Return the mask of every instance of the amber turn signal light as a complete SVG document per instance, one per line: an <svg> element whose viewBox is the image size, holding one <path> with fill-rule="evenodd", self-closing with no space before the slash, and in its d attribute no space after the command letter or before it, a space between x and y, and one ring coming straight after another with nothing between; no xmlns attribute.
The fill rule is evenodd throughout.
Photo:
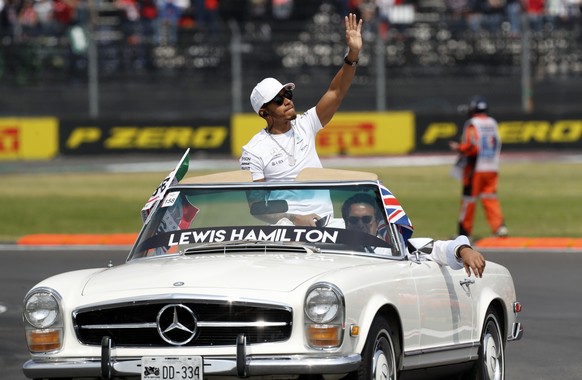
<svg viewBox="0 0 582 380"><path fill-rule="evenodd" d="M52 351L60 349L62 344L61 339L61 334L59 330L53 329L48 330L33 330L27 331L27 341L30 352L38 353Z"/></svg>

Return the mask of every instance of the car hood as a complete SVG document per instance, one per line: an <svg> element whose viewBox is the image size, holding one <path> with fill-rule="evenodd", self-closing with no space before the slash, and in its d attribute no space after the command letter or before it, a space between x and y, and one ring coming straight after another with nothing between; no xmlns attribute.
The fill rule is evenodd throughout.
<svg viewBox="0 0 582 380"><path fill-rule="evenodd" d="M279 291L290 291L306 281L321 275L350 267L377 263L377 259L347 255L282 253L270 254L249 252L244 254L196 255L152 258L136 260L95 274L89 278L83 291L83 295L94 295L105 292L128 291L142 289L176 289L174 284L178 282L184 283L180 288L206 288L223 289L228 288Z"/></svg>

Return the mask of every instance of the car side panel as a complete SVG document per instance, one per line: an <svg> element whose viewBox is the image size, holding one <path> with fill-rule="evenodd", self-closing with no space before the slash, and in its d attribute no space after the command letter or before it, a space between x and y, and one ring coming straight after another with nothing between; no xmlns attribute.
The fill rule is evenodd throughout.
<svg viewBox="0 0 582 380"><path fill-rule="evenodd" d="M510 338L513 325L517 320L517 316L513 309L513 304L517 301L514 283L511 275L505 267L495 263L487 262L486 276L484 276L480 285L481 292L478 299L476 297L476 321L474 324L473 338L477 341L481 335L481 331L487 310L494 300L498 300L502 304L505 319L503 322L506 338Z"/></svg>
<svg viewBox="0 0 582 380"><path fill-rule="evenodd" d="M447 266L442 266L429 260L418 263L410 262L412 276L415 282L419 296L418 302L421 332L420 341L420 347L423 351L443 349L472 343L473 323L473 301L471 287L475 284L461 285L461 281L467 278L464 270L452 270Z"/></svg>
<svg viewBox="0 0 582 380"><path fill-rule="evenodd" d="M380 310L386 306L395 309L402 324L404 347L412 349L418 349L420 332L416 287L410 275L410 266L407 260L396 261L390 260L378 260L376 265L351 269L351 275L347 277L345 271L339 277L331 276L325 279L334 283L345 291L346 311L346 328L349 330L351 324L361 327L359 337L352 339L353 348L357 353L362 351L373 320Z"/></svg>

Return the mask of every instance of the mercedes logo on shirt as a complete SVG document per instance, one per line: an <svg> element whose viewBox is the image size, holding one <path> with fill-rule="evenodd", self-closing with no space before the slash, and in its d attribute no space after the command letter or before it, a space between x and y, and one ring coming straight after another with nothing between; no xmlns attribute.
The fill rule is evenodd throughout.
<svg viewBox="0 0 582 380"><path fill-rule="evenodd" d="M193 311L185 305L179 304L171 304L163 307L159 312L157 316L157 329L159 334L163 340L170 344L178 346L184 345L191 341L196 336L197 330L197 319Z"/></svg>

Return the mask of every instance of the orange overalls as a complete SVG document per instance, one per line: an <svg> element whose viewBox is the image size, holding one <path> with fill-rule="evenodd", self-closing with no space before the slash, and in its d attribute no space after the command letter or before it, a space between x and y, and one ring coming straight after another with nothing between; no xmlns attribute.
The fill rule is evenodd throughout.
<svg viewBox="0 0 582 380"><path fill-rule="evenodd" d="M458 231L460 235L472 236L476 202L479 197L482 203L487 221L493 234L500 234L501 228L505 229L504 221L499 200L497 196L497 187L501 145L497 122L492 118L483 113L478 113L465 123L459 149L460 154L466 157L467 161L463 171L463 192L459 217Z"/></svg>

